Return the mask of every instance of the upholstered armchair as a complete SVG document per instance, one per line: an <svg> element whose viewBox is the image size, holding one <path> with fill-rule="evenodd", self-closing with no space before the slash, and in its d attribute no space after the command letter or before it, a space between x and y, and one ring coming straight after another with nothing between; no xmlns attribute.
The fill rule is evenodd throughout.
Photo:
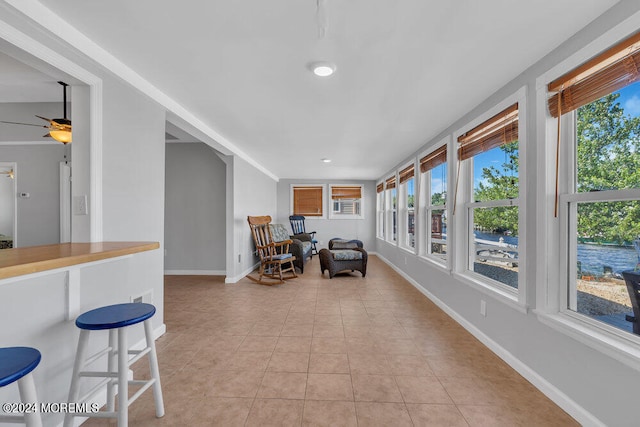
<svg viewBox="0 0 640 427"><path fill-rule="evenodd" d="M304 272L304 265L311 256L312 252L312 240L310 235L306 233L302 233L290 236L286 227L281 224L270 224L271 231L274 241L277 242L288 240L292 240L293 242L289 247L289 252L295 257L294 266L298 268L301 274Z"/></svg>

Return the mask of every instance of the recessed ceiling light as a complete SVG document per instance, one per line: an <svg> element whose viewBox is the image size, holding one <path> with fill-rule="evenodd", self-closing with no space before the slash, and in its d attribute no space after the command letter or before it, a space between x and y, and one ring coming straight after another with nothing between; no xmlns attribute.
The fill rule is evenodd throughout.
<svg viewBox="0 0 640 427"><path fill-rule="evenodd" d="M316 76L322 77L326 77L330 76L335 72L336 68L334 64L327 62L317 62L311 64L311 69Z"/></svg>
<svg viewBox="0 0 640 427"><path fill-rule="evenodd" d="M331 159L325 158L321 159L321 161L325 163L330 163L331 161Z"/></svg>

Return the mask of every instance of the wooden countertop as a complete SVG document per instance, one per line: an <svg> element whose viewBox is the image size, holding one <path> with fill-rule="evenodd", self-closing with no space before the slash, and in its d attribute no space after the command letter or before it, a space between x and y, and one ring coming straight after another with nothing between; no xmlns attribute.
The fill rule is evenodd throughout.
<svg viewBox="0 0 640 427"><path fill-rule="evenodd" d="M91 262L133 254L160 248L158 242L95 242L91 243L69 243L6 249L0 250L0 279L9 278L43 271L51 270Z"/></svg>

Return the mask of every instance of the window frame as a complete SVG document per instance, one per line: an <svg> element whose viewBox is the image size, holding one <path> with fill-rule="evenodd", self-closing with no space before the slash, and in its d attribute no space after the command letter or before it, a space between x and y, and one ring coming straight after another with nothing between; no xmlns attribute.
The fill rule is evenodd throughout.
<svg viewBox="0 0 640 427"><path fill-rule="evenodd" d="M534 312L540 322L567 336L637 370L640 370L640 337L561 307L567 307L568 279L567 275L568 239L564 238L567 234L569 224L561 222L560 218L566 218L567 213L563 211L572 197L566 196L566 189L559 189L560 201L558 218L554 218L555 172L552 168L555 163L557 136L557 119L550 116L547 107L547 84L608 49L636 32L640 24L640 13L636 13L541 75L536 80L536 132L540 140L545 142L536 145L536 153L539 177L536 183L537 196L535 210L535 219L538 241L535 257L535 276L544 282L536 288L536 308ZM573 127L564 119L561 123L562 129L562 147L575 146ZM567 155L567 151L561 151L561 155Z"/></svg>
<svg viewBox="0 0 640 427"><path fill-rule="evenodd" d="M431 212L435 210L442 210L446 211L448 218L452 218L450 198L451 169L451 149L450 145L451 137L447 136L428 149L420 153L417 164L417 172L419 175L418 184L418 212L417 217L420 224L418 237L419 247L418 253L420 258L436 264L450 270L451 266L451 251L452 247L451 230L452 226L448 226L446 243L447 247L447 253L443 256L439 256L432 254L430 250L432 241ZM444 205L432 205L431 200L432 196L431 191L432 169L424 173L420 171L420 159L430 154L444 146L447 151L447 156L444 166L446 164L447 194Z"/></svg>
<svg viewBox="0 0 640 427"><path fill-rule="evenodd" d="M327 199L326 188L326 184L290 184L290 215L299 215L299 214L294 213L294 188L298 188L302 187L309 188L322 188L322 198L321 202L322 210L322 216L317 216L303 215L306 217L312 219L327 219L327 205L326 201Z"/></svg>
<svg viewBox="0 0 640 427"><path fill-rule="evenodd" d="M380 182L381 183L376 183L376 237L383 240L385 239L385 220L386 216L385 211L385 185L384 181ZM382 185L383 190L381 192L377 192L377 186Z"/></svg>
<svg viewBox="0 0 640 427"><path fill-rule="evenodd" d="M328 210L329 219L343 220L344 219L356 219L360 220L365 219L364 210L365 203L365 199L364 184L329 184L328 194L328 198L330 207ZM339 188L342 187L359 187L361 196L359 200L360 206L360 214L344 214L334 213L333 208L334 201L332 191L333 188Z"/></svg>
<svg viewBox="0 0 640 427"><path fill-rule="evenodd" d="M396 171L391 177L395 177L395 188L387 188L386 181L385 178L385 197L384 195L385 203L385 240L389 243L397 245L398 223L397 205L398 195L398 178ZM393 206L393 199L392 192L395 192L396 202L396 207ZM394 214L396 223L395 234L394 236L393 228Z"/></svg>
<svg viewBox="0 0 640 427"><path fill-rule="evenodd" d="M456 230L454 252L448 251L449 258L453 257L453 273L464 282L494 296L520 311L527 312L527 259L526 255L527 233L526 225L527 221L526 203L527 173L527 86L521 88L456 131L453 136L455 149L448 153L448 165L455 165L456 175L460 174L454 184L457 188L452 205L457 202L457 206L453 206L453 223ZM458 137L506 109L514 103L518 103L518 155L519 161L518 184L519 194L518 199L508 199L479 202L473 201L473 162L475 156L459 163L458 158ZM518 222L519 233L518 240L518 289L514 288L475 272L471 268L474 249L471 243L473 239L473 209L498 206L518 206L519 217Z"/></svg>
<svg viewBox="0 0 640 427"><path fill-rule="evenodd" d="M414 246L412 247L409 243L409 220L408 216L409 212L408 201L408 181L400 184L398 176L396 188L397 192L397 242L399 247L414 254L417 253L418 243L417 245L416 230L417 220L416 216L417 210L417 191L416 168L416 162L413 160L402 165L398 170L401 171L413 165L414 169L413 183L414 185L414 205L413 209L414 215Z"/></svg>

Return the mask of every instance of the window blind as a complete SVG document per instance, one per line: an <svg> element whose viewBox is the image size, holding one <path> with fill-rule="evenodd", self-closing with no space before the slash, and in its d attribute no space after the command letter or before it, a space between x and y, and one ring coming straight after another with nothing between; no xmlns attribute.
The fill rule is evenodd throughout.
<svg viewBox="0 0 640 427"><path fill-rule="evenodd" d="M331 199L358 199L362 198L361 191L361 186L341 186L339 187L332 187L331 192Z"/></svg>
<svg viewBox="0 0 640 427"><path fill-rule="evenodd" d="M420 172L424 173L446 162L447 153L447 149L446 144L437 149L420 159Z"/></svg>
<svg viewBox="0 0 640 427"><path fill-rule="evenodd" d="M383 192L384 190L384 183L379 183L376 187L376 192L379 193Z"/></svg>
<svg viewBox="0 0 640 427"><path fill-rule="evenodd" d="M386 189L392 189L396 187L396 177L395 176L388 178L386 181Z"/></svg>
<svg viewBox="0 0 640 427"><path fill-rule="evenodd" d="M414 177L414 166L413 164L409 166L400 171L399 176L399 180L400 184L402 184Z"/></svg>
<svg viewBox="0 0 640 427"><path fill-rule="evenodd" d="M293 212L295 215L314 216L323 216L322 201L322 186L317 187L293 187L293 203L294 207Z"/></svg>
<svg viewBox="0 0 640 427"><path fill-rule="evenodd" d="M548 91L555 94L549 98L548 103L549 112L554 117L567 113L620 89L636 81L640 75L640 32L614 46L582 65L551 82L548 86ZM561 101L559 106L559 97Z"/></svg>
<svg viewBox="0 0 640 427"><path fill-rule="evenodd" d="M465 133L457 138L460 145L458 149L458 157L459 161L465 160L479 154L500 146L518 140L518 103L516 103Z"/></svg>

